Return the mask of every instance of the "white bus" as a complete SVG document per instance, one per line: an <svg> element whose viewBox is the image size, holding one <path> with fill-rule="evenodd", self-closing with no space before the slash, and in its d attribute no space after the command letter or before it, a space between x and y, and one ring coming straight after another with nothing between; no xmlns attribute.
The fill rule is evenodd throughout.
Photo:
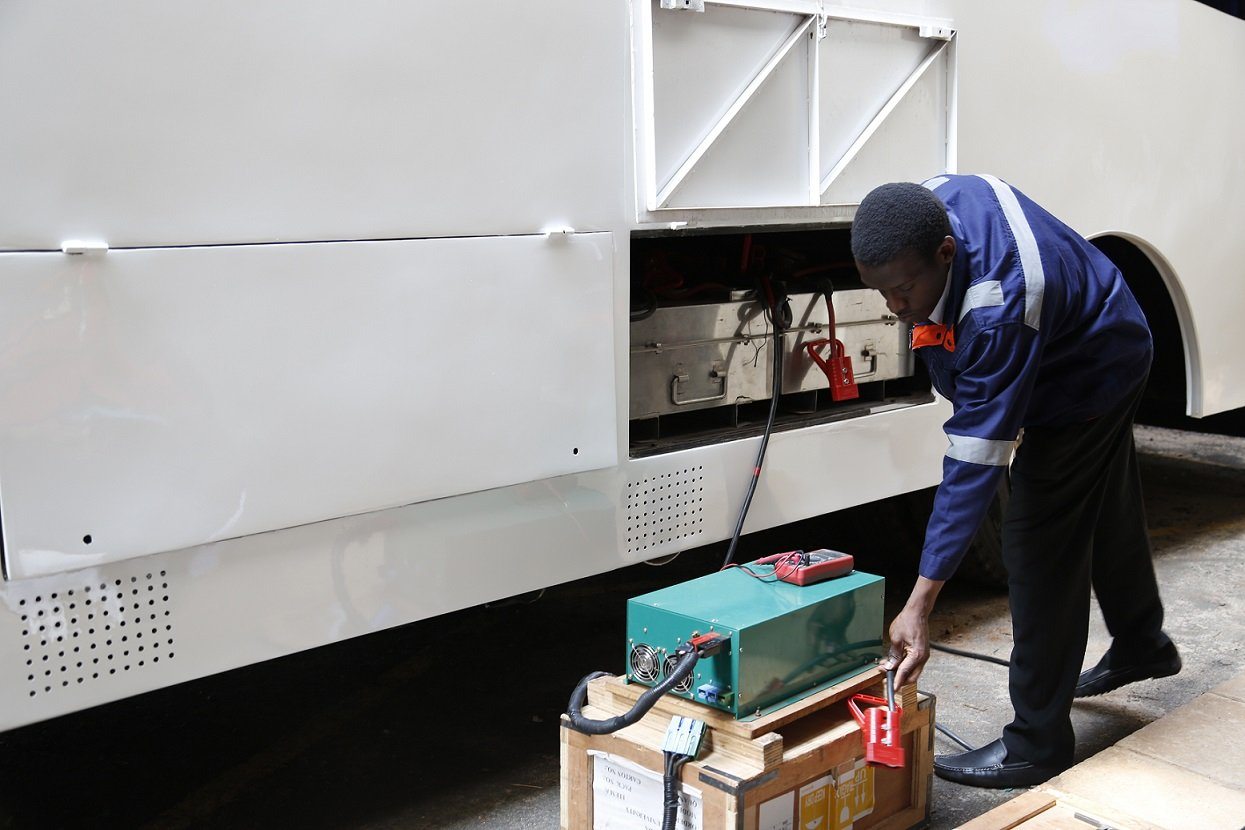
<svg viewBox="0 0 1245 830"><path fill-rule="evenodd" d="M936 484L947 412L907 350L906 334L856 282L846 247L855 203L875 184L954 171L992 173L1006 179L1102 246L1121 265L1152 320L1159 350L1151 389L1195 417L1245 406L1245 376L1236 332L1245 304L1235 280L1245 259L1245 23L1192 0L988 2L984 0L615 0L483 0L473 3L11 0L0 6L0 511L3 533L0 728L7 729L149 690L722 540L732 534L773 390L767 369L774 345L755 290L785 284L793 310L776 425L746 531L766 528ZM858 396L837 401L806 347L830 333L823 293L832 282L838 335L854 365Z"/></svg>

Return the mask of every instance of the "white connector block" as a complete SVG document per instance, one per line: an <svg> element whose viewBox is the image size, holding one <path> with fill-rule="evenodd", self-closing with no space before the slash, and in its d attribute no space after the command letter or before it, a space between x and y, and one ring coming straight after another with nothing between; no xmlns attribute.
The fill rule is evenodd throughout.
<svg viewBox="0 0 1245 830"><path fill-rule="evenodd" d="M699 750L705 726L704 722L693 718L681 716L672 716L663 743L663 751L695 758Z"/></svg>

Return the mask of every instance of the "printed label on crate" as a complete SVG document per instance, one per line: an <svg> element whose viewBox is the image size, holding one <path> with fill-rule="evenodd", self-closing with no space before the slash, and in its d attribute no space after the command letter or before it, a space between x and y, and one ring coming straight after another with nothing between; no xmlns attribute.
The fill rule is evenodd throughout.
<svg viewBox="0 0 1245 830"><path fill-rule="evenodd" d="M794 830L793 819L795 809L795 791L790 791L759 805L758 830Z"/></svg>
<svg viewBox="0 0 1245 830"><path fill-rule="evenodd" d="M620 757L597 751L588 751L593 760L593 830L661 830L664 801L663 776ZM702 817L703 805L700 791L681 784L680 807L676 827L680 830L702 830Z"/></svg>
<svg viewBox="0 0 1245 830"><path fill-rule="evenodd" d="M864 760L860 759L853 764L849 763L839 767L837 771L833 812L833 822L831 830L849 830L857 820L873 812L875 804L874 769L866 765Z"/></svg>
<svg viewBox="0 0 1245 830"><path fill-rule="evenodd" d="M823 776L799 788L799 827L803 830L830 830L830 818L833 814L832 805L834 794L833 777Z"/></svg>

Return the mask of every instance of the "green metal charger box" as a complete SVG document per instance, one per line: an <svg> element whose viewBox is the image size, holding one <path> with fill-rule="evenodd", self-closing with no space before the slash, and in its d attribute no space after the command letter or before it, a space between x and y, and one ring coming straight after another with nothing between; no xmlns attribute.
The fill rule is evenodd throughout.
<svg viewBox="0 0 1245 830"><path fill-rule="evenodd" d="M630 599L627 610L627 680L652 686L664 679L677 662L676 649L692 637L714 631L730 638L730 643L716 655L699 660L692 676L676 686L673 693L746 718L838 682L871 666L882 654L884 578L858 571L808 586L759 579L739 568L732 568Z"/></svg>

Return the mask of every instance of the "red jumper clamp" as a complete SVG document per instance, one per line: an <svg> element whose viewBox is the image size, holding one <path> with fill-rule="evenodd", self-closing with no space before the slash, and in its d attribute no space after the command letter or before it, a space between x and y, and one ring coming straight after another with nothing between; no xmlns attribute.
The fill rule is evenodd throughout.
<svg viewBox="0 0 1245 830"><path fill-rule="evenodd" d="M886 698L882 699L872 695L856 694L847 703L862 732L866 763L902 769L905 764L905 752L901 744L901 730L902 708L895 707L894 696L894 672L889 670L886 677ZM858 703L877 704L862 712Z"/></svg>
<svg viewBox="0 0 1245 830"><path fill-rule="evenodd" d="M834 311L830 293L826 292L825 297L829 317L827 338L810 341L804 347L809 356L821 369L827 377L832 400L837 402L859 398L859 393L852 367L851 357L846 355L843 343L836 338ZM821 350L825 345L830 347L829 359L822 355Z"/></svg>

